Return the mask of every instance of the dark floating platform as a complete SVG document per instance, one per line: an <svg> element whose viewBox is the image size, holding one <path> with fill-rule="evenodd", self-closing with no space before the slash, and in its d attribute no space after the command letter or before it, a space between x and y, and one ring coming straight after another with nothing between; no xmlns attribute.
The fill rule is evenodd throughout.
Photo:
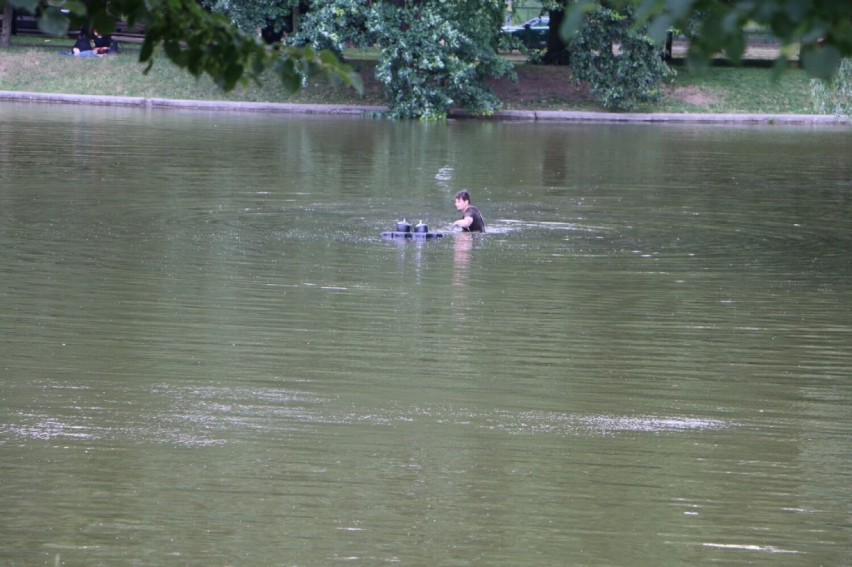
<svg viewBox="0 0 852 567"><path fill-rule="evenodd" d="M393 231L389 232L382 232L382 238L413 238L418 239L441 238L445 235L440 232L402 232Z"/></svg>

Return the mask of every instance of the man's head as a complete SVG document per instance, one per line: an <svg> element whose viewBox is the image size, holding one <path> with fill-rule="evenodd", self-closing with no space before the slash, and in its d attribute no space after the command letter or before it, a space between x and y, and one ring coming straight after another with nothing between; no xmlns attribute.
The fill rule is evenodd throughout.
<svg viewBox="0 0 852 567"><path fill-rule="evenodd" d="M454 199L457 210L462 211L466 210L470 205L471 198L469 192L465 190L461 190L456 194Z"/></svg>

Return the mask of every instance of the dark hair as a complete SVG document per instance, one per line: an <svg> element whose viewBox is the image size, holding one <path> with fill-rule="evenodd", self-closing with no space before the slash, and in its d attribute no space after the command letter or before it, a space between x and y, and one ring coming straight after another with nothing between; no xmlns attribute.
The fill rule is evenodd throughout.
<svg viewBox="0 0 852 567"><path fill-rule="evenodd" d="M469 192L466 190L461 190L463 191L459 191L455 196L455 199L460 199L469 202L471 202L471 198Z"/></svg>

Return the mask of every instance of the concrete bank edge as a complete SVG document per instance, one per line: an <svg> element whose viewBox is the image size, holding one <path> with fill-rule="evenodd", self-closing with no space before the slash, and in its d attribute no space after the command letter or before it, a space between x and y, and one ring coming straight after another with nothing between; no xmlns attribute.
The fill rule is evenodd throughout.
<svg viewBox="0 0 852 567"><path fill-rule="evenodd" d="M23 92L15 91L0 91L0 101L65 104L74 104L174 109L225 111L339 115L379 115L389 111L386 106L358 105L332 105L185 100L156 98ZM461 110L450 113L450 118L492 120L557 121L570 122L699 123L784 125L852 125L852 118L832 115L792 114L715 114L693 113L626 113L567 111L507 110L487 117L474 116Z"/></svg>
<svg viewBox="0 0 852 567"><path fill-rule="evenodd" d="M172 109L286 113L315 114L345 114L358 115L387 112L387 107L375 106L320 105L308 104L268 103L190 100L96 95L85 95L50 93L40 93L17 91L0 91L0 101L63 104L73 104L99 106L115 106Z"/></svg>

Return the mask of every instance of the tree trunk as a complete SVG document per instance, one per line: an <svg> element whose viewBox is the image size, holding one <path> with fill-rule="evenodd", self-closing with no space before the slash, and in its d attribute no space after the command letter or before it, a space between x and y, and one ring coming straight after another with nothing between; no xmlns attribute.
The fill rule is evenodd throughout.
<svg viewBox="0 0 852 567"><path fill-rule="evenodd" d="M0 47L9 49L10 45L14 14L12 4L7 0L4 9L3 13L2 30L0 30Z"/></svg>
<svg viewBox="0 0 852 567"><path fill-rule="evenodd" d="M566 44L562 39L560 33L560 28L564 19L565 14L563 10L549 10L549 26L546 55L541 59L544 64L557 65L570 65L570 54Z"/></svg>

